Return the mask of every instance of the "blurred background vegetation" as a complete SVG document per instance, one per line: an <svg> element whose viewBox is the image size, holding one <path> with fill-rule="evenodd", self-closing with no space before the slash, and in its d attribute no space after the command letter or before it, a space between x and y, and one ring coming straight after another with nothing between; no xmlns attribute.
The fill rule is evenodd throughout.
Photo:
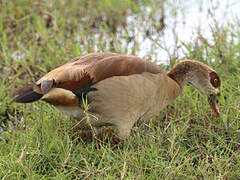
<svg viewBox="0 0 240 180"><path fill-rule="evenodd" d="M239 123L240 117L240 25L239 14L235 14L236 10L240 5L237 0L226 1L210 0L194 1L172 0L95 0L0 0L0 132L0 177L4 179L43 179L47 178L66 179L125 179L187 179L239 179L240 169ZM209 109L206 99L194 88L187 86L181 96L171 105L158 116L146 122L139 123L133 130L131 138L127 141L121 150L107 141L100 143L84 141L75 128L77 121L63 115L47 104L40 102L29 105L21 105L12 103L9 94L15 88L36 81L41 76L52 69L63 64L72 58L92 52L103 52L108 51L136 55L161 65L168 71L178 61L186 58L199 60L211 66L220 74L222 81L222 96L220 100L221 118L216 118Z"/></svg>

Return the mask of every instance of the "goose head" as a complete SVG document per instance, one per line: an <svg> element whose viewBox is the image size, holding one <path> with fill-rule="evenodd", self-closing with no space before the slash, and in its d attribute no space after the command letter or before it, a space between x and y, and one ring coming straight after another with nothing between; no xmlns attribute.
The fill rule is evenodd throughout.
<svg viewBox="0 0 240 180"><path fill-rule="evenodd" d="M182 87L187 83L189 83L196 87L199 91L207 96L210 105L216 115L219 116L219 111L217 105L216 107L217 100L220 95L220 88L221 82L219 77L217 73L213 69L206 65L198 61L190 60L186 60L181 62L174 66L174 68L167 74L173 79Z"/></svg>

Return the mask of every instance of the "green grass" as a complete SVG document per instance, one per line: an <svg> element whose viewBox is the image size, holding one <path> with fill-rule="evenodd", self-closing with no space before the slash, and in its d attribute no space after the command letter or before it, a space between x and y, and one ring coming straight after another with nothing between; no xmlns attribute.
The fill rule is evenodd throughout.
<svg viewBox="0 0 240 180"><path fill-rule="evenodd" d="M2 1L0 6L0 123L7 129L0 133L0 179L7 179L146 179L240 179L240 74L240 59L239 55L240 41L239 22L223 27L214 26L212 34L214 41L211 45L198 36L196 42L187 43L182 41L182 48L187 58L196 59L207 63L218 72L222 79L221 96L219 101L221 117L214 116L205 97L192 87L187 85L179 97L156 117L144 122L138 122L132 130L131 136L121 148L111 143L107 137L103 142L93 141L83 136L77 125L78 121L62 114L49 105L43 102L38 102L31 104L17 104L12 102L9 96L13 89L36 80L43 74L77 56L96 51L113 51L138 55L139 49L137 39L129 49L123 44L121 40L129 40L130 36L127 30L120 32L118 31L125 26L127 16L132 15L144 17L144 7L147 6L153 9L153 14L158 11L152 0L124 1L111 0L97 1L40 1L20 0L16 1ZM146 18L159 29L160 24L154 17L148 14ZM153 49L146 58L155 61L152 57L156 53ZM18 60L14 57L17 53L24 56Z"/></svg>

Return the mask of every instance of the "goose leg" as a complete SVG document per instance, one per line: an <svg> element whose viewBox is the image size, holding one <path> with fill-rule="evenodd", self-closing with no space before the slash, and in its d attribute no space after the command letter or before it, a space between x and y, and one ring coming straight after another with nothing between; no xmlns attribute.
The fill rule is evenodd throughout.
<svg viewBox="0 0 240 180"><path fill-rule="evenodd" d="M125 139L129 137L131 132L132 127L134 123L130 122L124 122L123 120L123 123L121 123L116 126L118 129L118 134L119 138L124 140Z"/></svg>
<svg viewBox="0 0 240 180"><path fill-rule="evenodd" d="M126 138L130 136L131 130L132 125L126 126L124 124L120 124L116 126L118 130L118 135L114 134L112 135L111 139L112 143L117 144L118 144L119 147L122 147L124 142Z"/></svg>
<svg viewBox="0 0 240 180"><path fill-rule="evenodd" d="M103 133L103 127L93 127L93 128L94 133L93 131L94 135L99 136Z"/></svg>
<svg viewBox="0 0 240 180"><path fill-rule="evenodd" d="M93 137L94 139L99 141L101 138L103 133L103 129L105 128L102 127L93 127Z"/></svg>

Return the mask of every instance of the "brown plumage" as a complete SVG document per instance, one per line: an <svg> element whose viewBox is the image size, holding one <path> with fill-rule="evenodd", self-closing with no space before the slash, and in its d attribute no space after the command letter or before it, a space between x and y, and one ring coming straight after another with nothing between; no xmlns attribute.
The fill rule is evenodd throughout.
<svg viewBox="0 0 240 180"><path fill-rule="evenodd" d="M48 73L35 83L39 85L45 81L50 81L54 80L50 87L42 88L42 91L49 91L52 87L56 87L74 91L79 89L93 82L98 82L104 79L114 76L125 76L133 74L138 74L143 72L147 72L156 73L162 72L159 67L149 62L143 60L135 56L131 56L121 55L114 53L106 52L108 53L92 53L85 56L80 57L73 60L68 63L53 70Z"/></svg>
<svg viewBox="0 0 240 180"><path fill-rule="evenodd" d="M144 60L135 56L122 55L106 52L108 53L92 53L75 59L49 72L34 84L24 87L14 92L12 96L15 102L26 103L35 101L41 99L53 105L61 111L77 118L82 118L84 115L84 100L88 101L88 111L91 123L93 127L99 128L106 125L112 125L117 127L119 131L119 137L122 138L129 136L131 128L137 120L141 120L148 119L157 114L180 94L185 84L189 82L199 89L200 91L208 96L210 105L216 114L219 115L219 112L215 104L216 96L219 96L220 79L216 72L206 65L197 61L190 60L186 60L179 63L168 73L163 72L160 67L150 62Z"/></svg>

